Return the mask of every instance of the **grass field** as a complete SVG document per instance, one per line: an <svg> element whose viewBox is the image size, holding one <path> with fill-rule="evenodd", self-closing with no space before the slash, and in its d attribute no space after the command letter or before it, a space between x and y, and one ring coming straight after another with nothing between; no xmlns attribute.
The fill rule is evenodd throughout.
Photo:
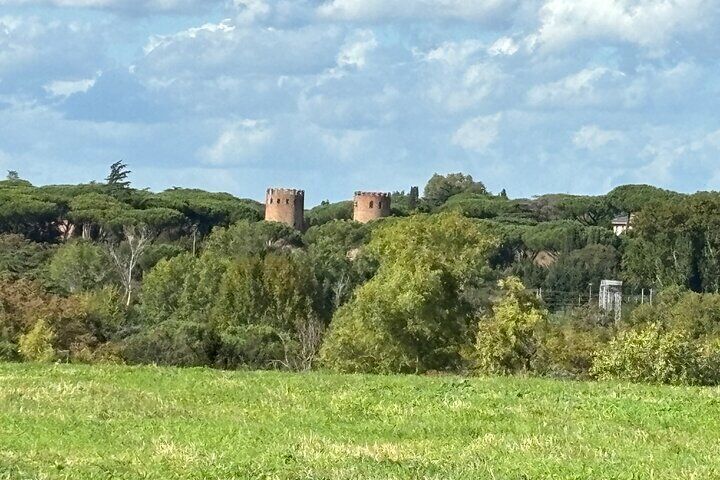
<svg viewBox="0 0 720 480"><path fill-rule="evenodd" d="M224 372L201 369L182 369L0 364L0 479L45 478L153 478L272 478L287 479L414 478L521 479L574 478L665 479L720 478L720 389L681 388L521 379L463 379L455 377L386 377L307 374Z"/></svg>

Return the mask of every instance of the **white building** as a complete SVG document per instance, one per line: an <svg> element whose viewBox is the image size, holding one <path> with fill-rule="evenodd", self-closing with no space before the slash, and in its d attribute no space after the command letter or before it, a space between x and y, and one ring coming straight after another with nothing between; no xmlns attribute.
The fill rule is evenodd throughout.
<svg viewBox="0 0 720 480"><path fill-rule="evenodd" d="M628 231L632 229L631 223L635 215L631 214L629 215L622 215L615 217L612 221L612 225L615 235L619 236L624 234Z"/></svg>

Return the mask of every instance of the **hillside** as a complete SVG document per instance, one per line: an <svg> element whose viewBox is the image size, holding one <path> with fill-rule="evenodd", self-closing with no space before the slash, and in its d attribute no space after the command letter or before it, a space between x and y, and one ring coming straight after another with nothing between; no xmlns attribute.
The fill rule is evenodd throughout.
<svg viewBox="0 0 720 480"><path fill-rule="evenodd" d="M720 468L716 447L720 438L720 406L717 389L644 386L504 378L463 379L456 377L378 376L236 372L174 368L0 364L0 478L280 478L348 479L353 478L649 478L719 478Z"/></svg>

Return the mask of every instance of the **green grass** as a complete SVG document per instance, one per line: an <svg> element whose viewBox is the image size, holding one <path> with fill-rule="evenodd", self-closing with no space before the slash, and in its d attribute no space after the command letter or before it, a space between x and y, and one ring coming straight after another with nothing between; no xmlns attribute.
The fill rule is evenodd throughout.
<svg viewBox="0 0 720 480"><path fill-rule="evenodd" d="M0 479L47 478L147 478L158 479L265 478L292 479L410 478L525 479L572 478L665 479L720 478L720 389L659 387L603 383L587 383L515 378L462 379L457 377L359 376L212 371L204 369L183 369L0 364Z"/></svg>

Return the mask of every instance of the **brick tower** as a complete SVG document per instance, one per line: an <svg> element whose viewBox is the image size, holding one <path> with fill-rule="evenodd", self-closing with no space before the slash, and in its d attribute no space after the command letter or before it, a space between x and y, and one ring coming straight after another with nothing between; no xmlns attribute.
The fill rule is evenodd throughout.
<svg viewBox="0 0 720 480"><path fill-rule="evenodd" d="M366 223L370 221L389 216L391 212L391 198L389 193L369 192L363 192L357 191L354 197L354 220L362 223Z"/></svg>
<svg viewBox="0 0 720 480"><path fill-rule="evenodd" d="M283 223L298 230L304 230L304 190L277 188L269 188L266 193L265 212L265 220Z"/></svg>

